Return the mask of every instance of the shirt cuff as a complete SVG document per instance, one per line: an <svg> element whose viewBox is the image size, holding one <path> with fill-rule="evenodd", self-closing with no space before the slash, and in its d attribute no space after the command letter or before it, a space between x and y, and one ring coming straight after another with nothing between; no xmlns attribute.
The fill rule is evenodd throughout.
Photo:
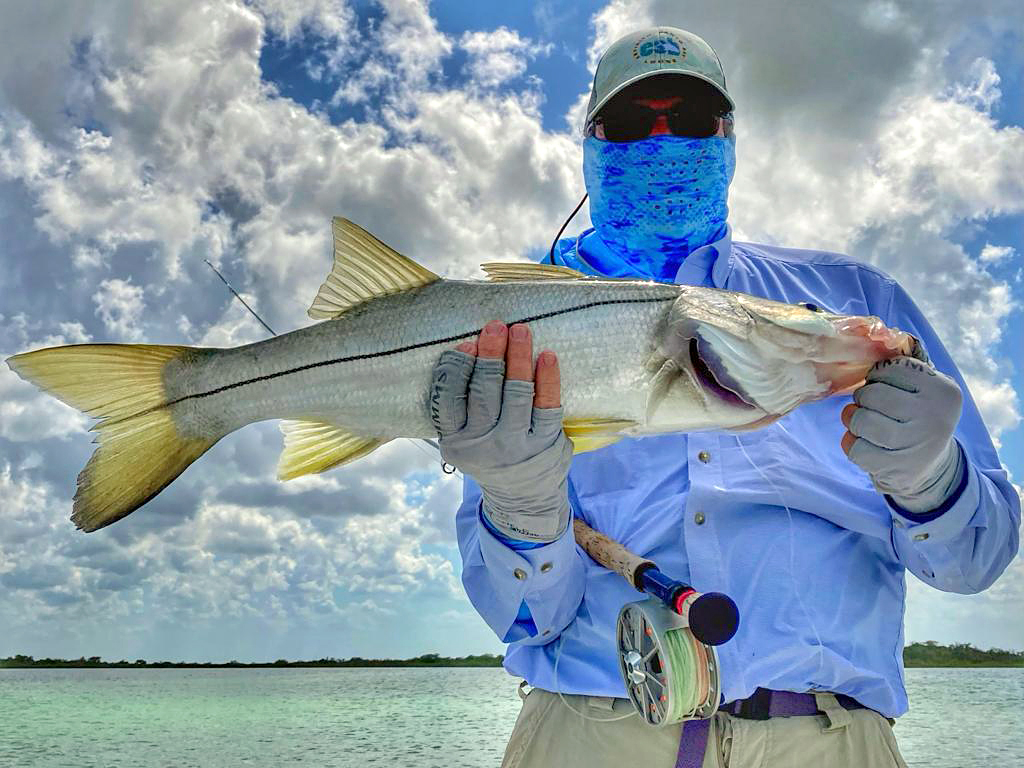
<svg viewBox="0 0 1024 768"><path fill-rule="evenodd" d="M502 638L506 643L526 639L522 624L515 626L522 603L526 603L537 630L537 640L543 643L553 639L572 619L582 598L584 583L583 563L579 555L571 524L558 539L534 548L523 550L512 549L493 534L479 517L477 531L483 561L500 609L494 619L499 626L509 627L513 635L518 628L525 636Z"/></svg>
<svg viewBox="0 0 1024 768"><path fill-rule="evenodd" d="M883 494L889 506L903 517L918 523L928 522L940 516L950 509L959 499L967 485L970 466L966 453L959 441L953 440L959 454L957 467L960 471L956 487L939 506L932 510L920 512L912 512L905 509L889 494Z"/></svg>
<svg viewBox="0 0 1024 768"><path fill-rule="evenodd" d="M543 546L548 542L544 542L530 541L512 538L505 535L494 526L483 511L483 502L481 498L478 510L479 517L482 523L492 535L507 546L518 551L537 548Z"/></svg>
<svg viewBox="0 0 1024 768"><path fill-rule="evenodd" d="M892 511L893 524L896 536L917 546L927 542L946 543L960 535L974 517L980 502L980 488L976 470L965 458L964 473L959 486L945 503L935 510L926 514L918 515L901 510L887 494L886 498Z"/></svg>

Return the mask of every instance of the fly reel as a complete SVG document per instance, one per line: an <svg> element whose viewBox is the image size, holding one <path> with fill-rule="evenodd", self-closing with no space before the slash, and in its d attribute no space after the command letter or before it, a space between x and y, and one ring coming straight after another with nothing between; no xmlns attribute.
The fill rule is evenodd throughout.
<svg viewBox="0 0 1024 768"><path fill-rule="evenodd" d="M624 604L617 619L617 646L619 665L628 695L638 713L649 726L660 727L691 719L710 718L718 708L721 685L716 647L697 641L685 617L669 609L662 601L652 597L642 601Z"/></svg>
<svg viewBox="0 0 1024 768"><path fill-rule="evenodd" d="M651 596L646 601L625 603L618 616L616 634L619 667L630 699L645 723L658 727L690 719L710 718L719 706L721 684L716 646L731 640L738 628L739 614L734 600L719 592L698 592L691 586L664 575L651 560L638 556L575 517L573 524L577 543L598 563L619 574L636 589Z"/></svg>

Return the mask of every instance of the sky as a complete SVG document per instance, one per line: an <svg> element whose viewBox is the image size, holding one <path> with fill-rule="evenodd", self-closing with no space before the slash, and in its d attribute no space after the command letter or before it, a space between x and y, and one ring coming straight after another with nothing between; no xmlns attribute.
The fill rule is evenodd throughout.
<svg viewBox="0 0 1024 768"><path fill-rule="evenodd" d="M538 258L583 193L580 125L594 65L602 49L623 33L653 22L680 26L704 36L719 52L735 102L738 166L729 201L735 239L845 252L890 272L909 290L951 350L1018 486L1024 477L1022 342L1024 338L1024 6L1011 0L917 0L701 3L675 0L506 3L410 0L253 0L249 2L0 2L0 310L0 357L44 346L93 341L231 346L267 337L203 262L211 260L277 332L308 325L306 309L330 267L330 216L344 215L442 276L473 277L482 261ZM401 439L348 467L281 485L273 478L282 438L274 422L252 425L226 438L146 507L101 532L83 535L68 521L76 476L91 452L87 420L0 367L0 655L227 661L498 652L502 647L463 595L453 519L462 486L426 447ZM1018 555L999 582L980 596L945 595L908 576L907 639L1024 649L1024 560ZM567 232L588 226L586 206Z"/></svg>

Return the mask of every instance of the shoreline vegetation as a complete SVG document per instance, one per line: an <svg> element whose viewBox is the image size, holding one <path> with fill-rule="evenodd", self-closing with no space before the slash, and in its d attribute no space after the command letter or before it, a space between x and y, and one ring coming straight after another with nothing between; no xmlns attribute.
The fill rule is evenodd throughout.
<svg viewBox="0 0 1024 768"><path fill-rule="evenodd" d="M31 656L21 655L0 659L0 668L188 668L209 669L232 668L373 667L500 667L503 659L502 655L484 654L456 657L444 657L433 652L408 659L325 658L307 661L289 661L281 658L273 662L244 663L233 660L225 663L207 662L151 662L144 659L113 661L104 661L98 656L71 659L35 658ZM925 667L1024 667L1024 651L1011 651L999 649L981 650L967 644L940 645L933 640L923 643L914 643L904 648L904 663L906 668Z"/></svg>

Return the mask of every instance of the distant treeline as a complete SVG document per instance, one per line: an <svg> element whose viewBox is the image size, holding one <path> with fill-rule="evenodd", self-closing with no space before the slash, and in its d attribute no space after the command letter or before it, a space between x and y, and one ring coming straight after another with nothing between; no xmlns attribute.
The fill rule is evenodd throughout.
<svg viewBox="0 0 1024 768"><path fill-rule="evenodd" d="M485 654L456 657L444 657L432 652L413 658L405 659L325 658L307 661L289 661L282 659L273 662L243 663L234 660L224 663L176 662L163 661L151 662L142 659L107 662L96 656L69 660L48 658L36 659L31 656L18 655L0 660L0 668L54 667L59 668L270 668L293 667L499 667L504 657L500 655ZM941 645L933 641L914 643L904 648L904 662L906 667L1024 667L1024 652L995 649L984 651L967 644Z"/></svg>
<svg viewBox="0 0 1024 768"><path fill-rule="evenodd" d="M21 655L0 659L0 668L54 667L59 668L269 668L292 667L499 667L504 659L501 655L484 654L459 657L443 657L435 653L429 653L414 658L406 659L367 659L356 657L344 659L328 658L306 661L290 661L282 659L273 662L243 663L234 660L224 663L178 662L161 661L151 662L141 658L133 661L124 660L113 662L104 661L98 656L80 658L71 660L47 658L36 659L31 656Z"/></svg>
<svg viewBox="0 0 1024 768"><path fill-rule="evenodd" d="M930 640L923 643L914 643L904 648L904 663L906 667L1024 667L1024 652L1020 652L997 649L985 651L975 648L966 642L945 646Z"/></svg>

